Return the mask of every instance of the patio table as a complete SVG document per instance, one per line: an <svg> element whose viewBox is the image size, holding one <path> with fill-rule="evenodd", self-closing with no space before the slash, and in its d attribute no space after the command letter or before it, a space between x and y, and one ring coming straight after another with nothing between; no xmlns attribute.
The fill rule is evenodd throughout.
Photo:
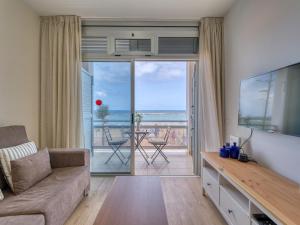
<svg viewBox="0 0 300 225"><path fill-rule="evenodd" d="M147 131L135 131L136 147L137 151L138 149L139 151L148 165L150 164L147 159L148 158L150 157L148 155L142 146L141 144L144 139L149 132Z"/></svg>
<svg viewBox="0 0 300 225"><path fill-rule="evenodd" d="M142 146L141 144L144 139L149 132L146 130L137 130L133 133L135 133L135 150L138 150L144 159L147 164L150 165L150 164L147 158L149 158L148 154L146 152ZM130 136L128 137L131 137L132 133L130 131L125 133ZM129 161L130 157L129 155L127 163Z"/></svg>

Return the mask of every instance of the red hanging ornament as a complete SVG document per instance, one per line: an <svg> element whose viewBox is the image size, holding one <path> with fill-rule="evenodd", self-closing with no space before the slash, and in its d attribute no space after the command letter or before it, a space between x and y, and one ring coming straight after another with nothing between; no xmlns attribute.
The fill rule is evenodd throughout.
<svg viewBox="0 0 300 225"><path fill-rule="evenodd" d="M102 104L102 100L98 100L100 99L96 100L96 105L101 106Z"/></svg>

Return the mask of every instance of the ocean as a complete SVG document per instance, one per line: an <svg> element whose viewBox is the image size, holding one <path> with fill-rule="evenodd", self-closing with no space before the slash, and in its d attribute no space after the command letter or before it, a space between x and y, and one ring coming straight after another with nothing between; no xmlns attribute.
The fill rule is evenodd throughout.
<svg viewBox="0 0 300 225"><path fill-rule="evenodd" d="M171 111L163 110L147 110L143 111L135 111L138 113L142 115L142 122L185 122L187 119L187 115L186 111L176 110ZM109 110L109 114L106 116L105 120L107 123L114 122L112 123L130 121L131 117L130 113L129 111L119 110ZM94 117L94 123L96 122L102 123L102 120L97 118L95 112Z"/></svg>

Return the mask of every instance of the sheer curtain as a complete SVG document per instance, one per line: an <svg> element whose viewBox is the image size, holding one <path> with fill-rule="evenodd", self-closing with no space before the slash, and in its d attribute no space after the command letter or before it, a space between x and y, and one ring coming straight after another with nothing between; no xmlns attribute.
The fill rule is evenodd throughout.
<svg viewBox="0 0 300 225"><path fill-rule="evenodd" d="M41 91L40 114L40 139L41 147L79 147L82 143L81 126L82 128L81 111L81 66L80 53L81 31L81 25L80 18L76 16L52 16L48 17L41 17L41 50L40 55L41 59L40 63L41 77Z"/></svg>
<svg viewBox="0 0 300 225"><path fill-rule="evenodd" d="M223 143L224 105L224 92L223 53L223 18L205 18L201 20L200 30L199 75L199 111L199 138L201 151L217 151Z"/></svg>

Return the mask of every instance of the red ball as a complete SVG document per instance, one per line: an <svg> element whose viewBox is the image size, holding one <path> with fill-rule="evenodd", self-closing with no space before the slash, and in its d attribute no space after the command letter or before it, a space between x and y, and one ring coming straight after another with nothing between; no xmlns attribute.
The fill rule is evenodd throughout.
<svg viewBox="0 0 300 225"><path fill-rule="evenodd" d="M96 105L101 106L102 105L102 101L98 99L97 101L96 99Z"/></svg>

